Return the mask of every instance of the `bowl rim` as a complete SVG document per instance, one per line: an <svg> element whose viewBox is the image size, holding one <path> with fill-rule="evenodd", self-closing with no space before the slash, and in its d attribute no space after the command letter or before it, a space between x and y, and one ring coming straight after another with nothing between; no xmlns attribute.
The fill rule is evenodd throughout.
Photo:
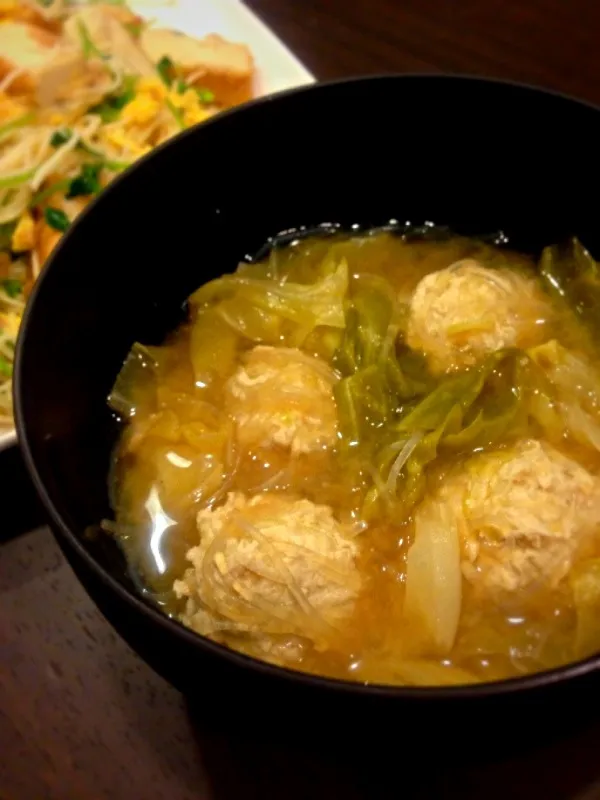
<svg viewBox="0 0 600 800"><path fill-rule="evenodd" d="M349 679L327 677L269 663L233 650L191 630L159 610L120 583L90 554L57 509L37 468L28 434L23 405L24 395L22 361L29 325L45 280L54 263L60 259L64 248L69 246L73 224L63 236L45 264L34 286L22 319L16 348L13 387L14 412L18 443L26 466L36 490L50 518L52 533L70 547L109 591L116 594L122 601L160 626L166 633L182 638L192 647L204 649L215 657L224 658L234 666L247 669L288 684L300 683L318 690L346 694L411 701L418 700L472 700L509 695L544 688L581 677L600 668L600 653L565 665L532 674L494 681L460 685L408 686L353 681ZM197 136L203 128L220 124L223 119L243 114L245 109L268 105L280 99L308 93L319 93L340 86L388 81L400 84L404 80L430 82L456 82L509 87L564 100L600 113L600 107L589 101L537 85L511 80L466 73L389 72L370 75L360 75L302 85L250 100L240 105L223 111L203 123L181 132L171 139L155 148L114 179L80 214L76 224L94 211L96 204L112 193L122 181L128 181L136 170L155 158L164 150L176 147L183 138Z"/></svg>

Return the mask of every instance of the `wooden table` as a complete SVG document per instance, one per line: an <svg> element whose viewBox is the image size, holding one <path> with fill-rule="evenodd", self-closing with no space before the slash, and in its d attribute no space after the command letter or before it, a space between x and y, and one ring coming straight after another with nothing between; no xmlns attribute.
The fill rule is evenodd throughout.
<svg viewBox="0 0 600 800"><path fill-rule="evenodd" d="M422 753L423 759L406 759L399 740L397 757L377 764L334 760L310 747L285 747L288 721L283 711L275 712L272 736L255 737L251 720L232 720L228 733L203 724L201 714L191 714L183 698L142 663L99 615L64 562L42 518L16 450L0 454L3 502L0 535L0 800L187 800L296 800L375 798L531 798L585 800L600 797L600 727L565 732L564 740L543 748L534 747L507 760L474 766L465 747L463 762L440 768L433 753ZM348 0L250 0L251 4L319 78L392 71L477 73L537 83L600 102L600 74L597 41L600 30L599 0ZM350 737L369 736L369 731L348 731Z"/></svg>

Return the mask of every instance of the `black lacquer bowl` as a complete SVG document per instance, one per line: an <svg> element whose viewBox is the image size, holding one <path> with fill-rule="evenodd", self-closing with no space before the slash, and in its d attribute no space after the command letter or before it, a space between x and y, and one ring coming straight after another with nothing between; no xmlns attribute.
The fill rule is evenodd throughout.
<svg viewBox="0 0 600 800"><path fill-rule="evenodd" d="M520 721L513 731L550 715L555 722L566 709L590 709L600 657L536 676L474 687L420 689L368 686L312 677L267 665L232 652L194 634L164 616L137 593L117 545L107 537L86 538L84 532L109 514L107 475L117 428L105 400L133 340L157 344L180 319L183 300L202 283L230 270L277 232L328 223L378 225L391 220L446 224L463 233L481 233L502 229L516 247L532 252L569 234L576 234L596 253L600 252L600 114L597 108L538 89L473 78L434 76L387 76L311 86L247 104L189 131L147 156L101 194L63 239L38 280L21 329L15 380L17 431L25 459L61 547L86 589L112 624L149 664L184 692L196 695L207 710L213 701L228 717L245 704L286 727L286 719L320 728L317 720L388 720L385 727L413 717L447 737L458 720L488 729L500 719Z"/></svg>

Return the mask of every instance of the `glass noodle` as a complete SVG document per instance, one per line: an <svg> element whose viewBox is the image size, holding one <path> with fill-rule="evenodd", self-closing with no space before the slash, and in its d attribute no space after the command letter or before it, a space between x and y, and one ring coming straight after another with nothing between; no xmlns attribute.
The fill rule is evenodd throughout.
<svg viewBox="0 0 600 800"><path fill-rule="evenodd" d="M165 610L199 632L251 655L311 672L351 679L418 685L467 683L508 677L556 666L600 648L599 604L600 512L594 499L600 467L600 377L595 330L588 303L593 302L597 265L577 241L543 251L540 261L441 229L422 231L376 231L350 236L341 233L298 240L199 288L189 299L189 320L161 347L134 346L108 401L126 423L115 457L112 484L116 518L107 525L124 549L132 569ZM445 287L467 286L472 295L448 309L452 362L443 370L426 347L415 343L417 301L437 280ZM489 331L501 330L510 314L476 325L453 318L490 293L518 312L517 335L490 348ZM326 437L310 446L288 433L293 424ZM335 436L319 428L335 409ZM515 524L510 503L523 504ZM549 490L556 474L565 490ZM436 311L426 319L432 334Z"/></svg>

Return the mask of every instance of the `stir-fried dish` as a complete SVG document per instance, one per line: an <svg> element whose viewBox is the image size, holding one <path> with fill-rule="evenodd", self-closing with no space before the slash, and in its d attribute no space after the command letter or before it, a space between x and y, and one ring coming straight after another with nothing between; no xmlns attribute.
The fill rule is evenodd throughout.
<svg viewBox="0 0 600 800"><path fill-rule="evenodd" d="M244 45L229 42L214 34L198 40L174 31L155 27L118 2L77 4L58 0L0 0L0 424L12 425L11 380L15 341L26 298L46 258L79 212L113 178L141 156L185 128L202 122L222 109L251 98L254 69L251 53Z"/></svg>
<svg viewBox="0 0 600 800"><path fill-rule="evenodd" d="M133 346L108 401L125 422L110 479L116 519L103 524L123 547L134 575L167 613L195 631L240 652L295 669L351 680L411 685L461 684L508 678L561 665L600 651L600 270L578 240L545 249L539 260L500 247L432 229L300 239L199 288L189 299L189 320L160 347Z"/></svg>

